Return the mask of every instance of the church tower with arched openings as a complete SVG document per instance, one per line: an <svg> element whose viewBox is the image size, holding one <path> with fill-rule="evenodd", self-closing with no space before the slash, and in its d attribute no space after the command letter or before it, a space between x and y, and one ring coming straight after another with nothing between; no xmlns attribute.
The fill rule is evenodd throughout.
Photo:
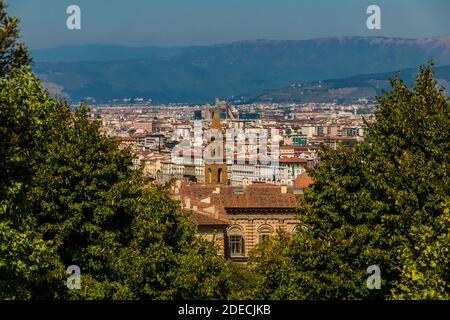
<svg viewBox="0 0 450 320"><path fill-rule="evenodd" d="M214 113L210 129L212 129L208 140L209 147L207 150L208 153L205 160L205 171L204 175L205 179L205 184L210 185L228 185L228 177L225 147L225 135L221 127L220 112L220 107L217 106L214 110Z"/></svg>

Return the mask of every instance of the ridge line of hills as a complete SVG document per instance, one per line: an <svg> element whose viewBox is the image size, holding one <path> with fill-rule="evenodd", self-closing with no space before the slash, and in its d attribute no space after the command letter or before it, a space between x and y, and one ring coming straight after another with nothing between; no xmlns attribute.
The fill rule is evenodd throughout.
<svg viewBox="0 0 450 320"><path fill-rule="evenodd" d="M414 83L418 68L409 68L406 69L383 73L367 74L357 75L346 78L334 79L328 79L314 82L300 83L295 83L286 87L266 90L257 95L249 97L244 97L241 102L250 103L254 102L293 103L353 103L365 100L368 102L375 102L377 96L381 96L383 91L387 91L391 89L390 81L397 73L408 86ZM434 68L436 78L439 85L443 86L446 90L446 94L450 96L450 65L446 66L438 66Z"/></svg>
<svg viewBox="0 0 450 320"><path fill-rule="evenodd" d="M319 100L314 95L326 94L316 89L309 99L305 94L280 93L294 83L313 84L324 79L347 79L346 82L357 81L348 79L359 75L391 74L393 70L415 69L433 59L437 66L450 66L450 36L433 38L411 39L376 37L341 37L304 40L250 40L207 46L179 47L144 47L140 48L117 46L88 45L39 50L32 50L35 71L47 87L53 92L67 97L74 102L85 100L102 103L129 98L138 98L159 103L175 102L184 103L199 103L210 102L216 97L238 100L242 97L251 100L280 99ZM325 80L330 89L339 92L327 97L335 100L369 96L377 92L377 86L366 81L356 87L367 88L363 90L338 90L349 87L345 84L333 84L329 80ZM449 80L446 74L448 69L444 67L441 72L443 81Z"/></svg>

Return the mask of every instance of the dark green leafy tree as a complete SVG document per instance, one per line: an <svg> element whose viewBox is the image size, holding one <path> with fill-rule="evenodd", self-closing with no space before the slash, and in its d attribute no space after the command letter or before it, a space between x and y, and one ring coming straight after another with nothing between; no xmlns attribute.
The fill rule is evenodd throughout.
<svg viewBox="0 0 450 320"><path fill-rule="evenodd" d="M4 11L4 3L0 2L1 37L0 42L0 64L2 75L0 82L0 299L194 299L227 297L228 291L228 270L226 262L219 256L214 246L196 235L196 228L169 194L168 187L148 188L140 177L140 172L131 170L132 156L128 150L120 150L118 142L101 134L98 122L88 120L88 109L84 105L72 112L66 102L52 99L26 65L29 61L24 48L17 43L17 19L7 17ZM70 265L78 265L81 270L81 289L68 290L66 269Z"/></svg>
<svg viewBox="0 0 450 320"><path fill-rule="evenodd" d="M34 204L39 226L45 238L54 239L62 261L67 265L79 265L82 269L85 290L70 292L81 298L171 299L176 298L218 298L225 294L226 286L221 275L225 275L224 262L217 254L214 247L196 236L195 228L181 212L178 203L172 200L165 188L145 188L138 172L130 169L132 159L129 152L119 150L118 143L100 134L97 122L88 122L86 108L81 108L73 115L68 111L59 113L50 139L36 176L36 185L29 200Z"/></svg>
<svg viewBox="0 0 450 320"><path fill-rule="evenodd" d="M308 229L275 242L273 249L263 252L259 259L258 270L263 276L255 296L259 298L291 299L450 299L450 208L449 158L450 154L450 103L443 90L436 85L431 65L421 69L411 89L397 77L392 80L392 90L378 99L379 107L375 122L368 125L368 142L351 147L343 147L336 151L323 149L318 167L310 173L316 183L300 199L300 218ZM370 290L367 286L367 268L372 265L378 265L381 271L382 286L380 290Z"/></svg>
<svg viewBox="0 0 450 320"><path fill-rule="evenodd" d="M49 291L51 284L56 282L61 275L62 266L54 251L51 240L44 240L36 227L36 218L31 214L30 205L27 201L27 195L33 182L34 168L40 147L46 139L47 130L45 122L49 115L56 110L56 102L51 100L46 92L42 90L37 81L26 66L31 62L25 46L17 41L19 37L17 18L8 16L5 11L5 2L1 0L0 5L0 299L26 299L35 297L37 292Z"/></svg>
<svg viewBox="0 0 450 320"><path fill-rule="evenodd" d="M24 71L22 77L14 77L0 80L0 250L0 298L4 299L25 298L30 298L38 286L44 289L50 283L56 280L51 270L58 270L58 258L54 256L51 241L45 241L36 228L36 220L30 211L30 205L27 201L27 195L33 182L33 167L36 162L39 146L45 139L45 126L43 121L55 107L55 102L48 99L48 94L42 91L30 72Z"/></svg>
<svg viewBox="0 0 450 320"><path fill-rule="evenodd" d="M0 252L0 281L2 298L67 299L166 299L222 298L228 294L228 274L225 261L218 255L215 246L196 235L195 227L181 211L178 202L172 200L166 187L146 188L139 172L131 169L132 155L126 150L120 150L117 142L101 134L98 121L89 122L87 108L82 107L72 112L65 102L52 100L30 72L17 72L14 76L3 80L0 92L2 119L2 166L6 168L2 177L1 189ZM68 290L66 286L66 268L70 265L79 265L82 273L82 290Z"/></svg>
<svg viewBox="0 0 450 320"><path fill-rule="evenodd" d="M229 261L230 278L229 293L227 298L231 300L244 300L248 299L253 296L255 288L262 275L255 270L255 266L250 260L246 263Z"/></svg>
<svg viewBox="0 0 450 320"><path fill-rule="evenodd" d="M19 20L15 17L8 16L5 9L6 5L4 0L0 0L0 78L6 77L15 70L19 69L23 66L29 65L31 61L27 49L24 44L17 41L19 37L19 30L18 28Z"/></svg>

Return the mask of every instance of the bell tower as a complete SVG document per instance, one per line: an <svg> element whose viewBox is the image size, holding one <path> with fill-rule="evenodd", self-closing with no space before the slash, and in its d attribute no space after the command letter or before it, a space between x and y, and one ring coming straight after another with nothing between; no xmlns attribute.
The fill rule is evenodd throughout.
<svg viewBox="0 0 450 320"><path fill-rule="evenodd" d="M209 149L210 153L206 156L210 159L205 159L205 170L204 174L205 180L205 184L210 185L224 185L228 184L228 178L226 158L225 145L225 136L221 127L220 112L220 107L216 107L214 110L214 114L210 128L212 132L211 132L208 143L210 147ZM222 155L219 159L215 156L218 149ZM222 135L221 139L219 139L218 135ZM217 145L218 142L221 145Z"/></svg>

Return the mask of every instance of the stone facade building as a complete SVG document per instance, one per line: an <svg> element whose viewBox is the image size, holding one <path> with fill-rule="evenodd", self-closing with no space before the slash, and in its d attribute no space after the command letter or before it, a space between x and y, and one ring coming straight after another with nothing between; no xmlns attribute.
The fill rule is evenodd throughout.
<svg viewBox="0 0 450 320"><path fill-rule="evenodd" d="M236 260L243 261L247 260L252 251L256 246L275 234L279 230L290 232L294 232L296 227L300 222L296 217L297 200L294 194L285 186L272 186L250 185L242 191L240 189L237 193L233 188L226 189L222 198L222 206L228 218L229 225L227 229L225 238L226 256Z"/></svg>
<svg viewBox="0 0 450 320"><path fill-rule="evenodd" d="M289 232L293 232L300 222L296 216L297 199L293 189L286 186L264 185L255 184L237 188L229 185L214 186L198 183L178 181L172 188L173 196L180 201L184 210L192 211L191 220L198 225L199 233L206 238L216 243L224 256L239 261L246 261L254 248L268 237L274 235L280 229Z"/></svg>

